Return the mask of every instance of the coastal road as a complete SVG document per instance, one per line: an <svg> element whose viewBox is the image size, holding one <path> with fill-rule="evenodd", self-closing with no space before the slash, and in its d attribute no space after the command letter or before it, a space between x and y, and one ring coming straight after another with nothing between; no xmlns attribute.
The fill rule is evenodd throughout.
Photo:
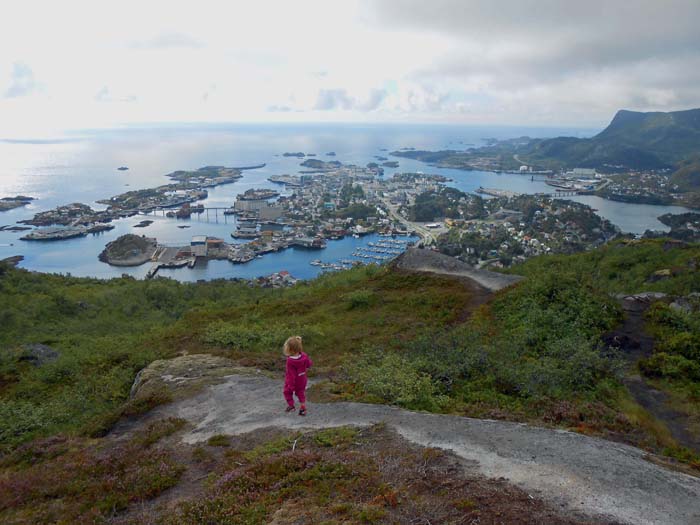
<svg viewBox="0 0 700 525"><path fill-rule="evenodd" d="M347 402L310 404L308 417L285 413L281 393L282 381L258 375L232 375L197 395L156 409L154 417L178 417L186 419L193 427L181 439L188 444L200 443L217 434L238 435L270 427L299 430L328 428L347 425L364 426L382 423L413 443L450 450L465 461L465 469L492 478L504 478L536 497L575 512L585 514L595 521L604 519L633 524L687 525L700 523L700 479L664 467L650 460L645 451L626 445L562 430L533 427L525 424L409 411L389 406Z"/></svg>

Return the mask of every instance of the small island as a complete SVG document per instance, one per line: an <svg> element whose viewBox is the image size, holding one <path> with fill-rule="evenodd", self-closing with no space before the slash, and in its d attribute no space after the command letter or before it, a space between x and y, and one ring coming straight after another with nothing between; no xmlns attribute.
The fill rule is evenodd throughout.
<svg viewBox="0 0 700 525"><path fill-rule="evenodd" d="M301 172L304 173L323 172L327 171L331 171L339 168L343 165L338 161L324 161L316 159L308 159L301 163L301 166L308 168L314 171L306 172Z"/></svg>
<svg viewBox="0 0 700 525"><path fill-rule="evenodd" d="M294 157L301 158L305 157L305 153L301 152L285 152L284 154L283 152L283 157Z"/></svg>
<svg viewBox="0 0 700 525"><path fill-rule="evenodd" d="M0 212L7 211L24 206L30 203L35 198L21 195L16 195L18 196L12 197L0 198Z"/></svg>
<svg viewBox="0 0 700 525"><path fill-rule="evenodd" d="M120 166L120 167L116 169L119 171L126 171L130 169L126 166Z"/></svg>
<svg viewBox="0 0 700 525"><path fill-rule="evenodd" d="M98 256L99 260L114 266L138 266L150 260L153 256L157 248L157 244L156 239L132 234L126 234L108 243L105 248Z"/></svg>

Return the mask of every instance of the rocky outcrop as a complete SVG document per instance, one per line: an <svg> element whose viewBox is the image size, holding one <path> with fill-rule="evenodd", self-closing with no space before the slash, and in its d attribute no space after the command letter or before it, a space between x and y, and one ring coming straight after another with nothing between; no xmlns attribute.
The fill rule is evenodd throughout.
<svg viewBox="0 0 700 525"><path fill-rule="evenodd" d="M185 443L200 443L217 434L238 435L266 428L317 429L347 425L366 426L383 423L411 442L424 446L447 449L473 464L479 473L491 478L504 478L533 495L580 513L602 517L596 523L612 520L619 523L650 524L695 524L700 516L700 479L667 469L655 463L662 461L637 448L576 433L503 421L481 420L464 417L413 412L388 406L346 402L310 404L308 417L285 413L281 391L283 379L233 375L218 384L207 388L197 396L179 401L161 410L158 415L185 418L192 427L183 437Z"/></svg>
<svg viewBox="0 0 700 525"><path fill-rule="evenodd" d="M522 276L503 274L475 268L455 258L429 249L410 248L394 261L395 267L407 271L418 271L469 278L490 291L496 291L512 285L522 280Z"/></svg>
<svg viewBox="0 0 700 525"><path fill-rule="evenodd" d="M182 398L192 394L204 386L221 382L225 376L235 373L242 373L255 374L256 371L235 366L231 360L222 357L205 354L193 354L162 360L156 360L140 371L137 375L130 391L130 398L144 398L154 394L166 392L169 398L176 399Z"/></svg>
<svg viewBox="0 0 700 525"><path fill-rule="evenodd" d="M28 362L35 366L40 366L47 363L52 362L59 358L59 352L53 348L47 345L38 343L23 344L20 360Z"/></svg>

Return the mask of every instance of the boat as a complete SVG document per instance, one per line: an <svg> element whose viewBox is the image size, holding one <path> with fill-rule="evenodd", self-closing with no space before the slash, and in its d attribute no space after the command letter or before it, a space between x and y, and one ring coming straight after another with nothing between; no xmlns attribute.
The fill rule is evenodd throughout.
<svg viewBox="0 0 700 525"><path fill-rule="evenodd" d="M320 266L322 264L321 260L317 259L310 262L310 265L316 266Z"/></svg>

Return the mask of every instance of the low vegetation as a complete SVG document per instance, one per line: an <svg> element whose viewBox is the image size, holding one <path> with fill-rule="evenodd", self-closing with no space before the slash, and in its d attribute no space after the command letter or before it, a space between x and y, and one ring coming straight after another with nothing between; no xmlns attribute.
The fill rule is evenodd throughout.
<svg viewBox="0 0 700 525"><path fill-rule="evenodd" d="M0 282L0 452L32 438L64 432L99 435L121 416L138 414L169 398L156 392L146 399L128 400L129 392L137 372L156 359L171 357L183 352L219 354L245 364L281 371L281 346L290 334L302 334L318 369L328 371L364 343L375 343L397 348L417 335L453 322L470 295L448 279L422 276L404 276L372 266L321 278L285 291L266 289L225 281L195 284L184 284L165 279L145 281L124 278L107 281L38 274L2 267ZM40 365L29 356L28 345L44 344L54 351L57 357Z"/></svg>
<svg viewBox="0 0 700 525"><path fill-rule="evenodd" d="M337 428L306 434L282 434L251 449L236 441L220 462L215 463L204 485L195 497L183 498L167 513L150 509L143 513L135 512L120 523L157 525L229 523L263 524L324 523L332 524L427 523L452 523L459 522L500 523L507 522L532 523L553 522L565 524L578 522L564 517L538 500L503 482L488 480L475 475L465 476L463 466L452 456L440 450L412 446L395 435L378 426L369 429Z"/></svg>
<svg viewBox="0 0 700 525"><path fill-rule="evenodd" d="M633 401L622 381L631 366L619 349L606 347L601 336L620 323L623 313L614 295L655 290L675 297L653 306L646 313L647 331L657 340L654 354L638 363L644 379L670 395L675 408L688 415L700 434L700 320L694 292L700 291L700 247L666 240L619 241L575 256L539 256L509 270L527 277L520 284L502 291L480 306L469 288L452 279L371 266L333 274L287 289L265 289L231 281L185 284L163 279L140 281L125 277L108 281L37 274L0 265L0 520L4 523L88 523L122 514L130 520L135 507L179 483L189 467L201 472L202 497L184 498L174 514L153 514L156 523L263 523L289 515L316 522L392 523L427 515L469 515L490 523L489 497L508 507L495 486L459 481L436 493L434 480L443 475L448 461L417 449L372 448L358 429L327 430L313 434L288 434L245 448L232 436L219 435L197 446L183 459L183 450L169 448L169 436L180 432L185 422L175 419L157 422L122 440L103 436L119 418L135 416L171 399L164 393L128 399L136 373L154 360L185 354L209 354L224 357L237 366L251 366L282 375L281 345L289 335L300 334L315 363L312 373L324 380L310 391L314 398L388 403L412 409L524 421L610 437L643 446L700 467L696 454L675 446L665 427ZM507 488L509 502L523 496ZM409 485L403 470L422 483ZM380 441L397 439L373 430Z"/></svg>

